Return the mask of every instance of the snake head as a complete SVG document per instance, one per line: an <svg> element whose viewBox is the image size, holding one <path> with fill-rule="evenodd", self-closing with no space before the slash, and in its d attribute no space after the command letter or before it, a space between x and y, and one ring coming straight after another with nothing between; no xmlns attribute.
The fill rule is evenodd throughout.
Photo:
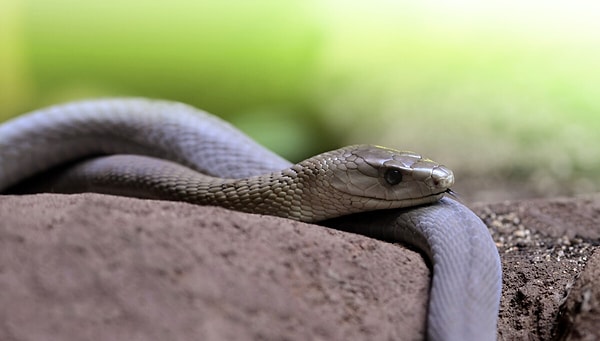
<svg viewBox="0 0 600 341"><path fill-rule="evenodd" d="M320 191L331 191L325 195L336 202L336 207L342 205L349 209L345 214L362 211L412 206L437 201L447 192L454 182L454 176L452 171L446 167L412 152L401 151L372 145L355 145L321 154L317 157L306 160L298 165L305 163L324 180L319 184Z"/></svg>

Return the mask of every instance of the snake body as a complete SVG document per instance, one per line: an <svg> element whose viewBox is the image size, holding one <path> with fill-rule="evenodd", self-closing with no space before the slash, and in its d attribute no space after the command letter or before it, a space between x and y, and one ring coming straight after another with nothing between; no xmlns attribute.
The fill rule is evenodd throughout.
<svg viewBox="0 0 600 341"><path fill-rule="evenodd" d="M30 177L69 162L75 162L52 173L45 173L40 181L30 181L33 189L66 192L90 191L218 205L249 212L276 215L303 221L312 222L358 213L357 218L338 218L327 223L342 228L354 228L359 232L376 236L381 235L413 244L425 251L433 263L433 276L428 319L428 338L432 340L495 340L501 281L499 254L485 226L468 208L446 197L437 204L412 208L407 207L437 202L454 182L451 170L417 154L368 145L356 145L321 154L293 165L259 145L227 123L213 116L181 103L140 99L107 99L72 103L40 110L17 118L0 126L0 193ZM105 154L110 156L88 158Z"/></svg>

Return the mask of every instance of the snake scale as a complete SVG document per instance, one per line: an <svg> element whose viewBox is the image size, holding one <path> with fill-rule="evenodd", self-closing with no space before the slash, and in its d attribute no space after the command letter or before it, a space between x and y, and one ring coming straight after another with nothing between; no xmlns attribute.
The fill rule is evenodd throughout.
<svg viewBox="0 0 600 341"><path fill-rule="evenodd" d="M476 215L457 201L444 196L454 181L452 171L415 153L368 145L355 145L324 153L295 164L290 163L260 145L221 119L182 103L134 98L119 98L84 101L55 106L26 114L0 125L0 192L31 192L50 191L68 193L89 191L147 198L155 198L221 206L242 211L280 216L307 222L321 222L325 225L388 240L406 242L422 250L434 266L427 322L427 339L432 340L495 340L502 278L499 255L486 227Z"/></svg>

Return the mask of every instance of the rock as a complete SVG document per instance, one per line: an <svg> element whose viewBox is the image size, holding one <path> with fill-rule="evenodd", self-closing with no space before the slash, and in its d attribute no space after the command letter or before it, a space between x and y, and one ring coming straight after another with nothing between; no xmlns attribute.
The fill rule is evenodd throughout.
<svg viewBox="0 0 600 341"><path fill-rule="evenodd" d="M418 340L424 336L429 272L420 255L403 247L359 236L279 218L239 213L213 207L203 207L182 203L142 200L92 194L70 195L41 194L28 196L0 196L0 340L241 340L272 339L300 340L395 339Z"/></svg>
<svg viewBox="0 0 600 341"><path fill-rule="evenodd" d="M239 213L213 207L201 207L183 203L133 199L95 194L62 195L42 194L22 196L0 196L0 340L126 339L131 340L315 339L330 340L365 339L376 340L388 339L423 340L429 281L429 271L420 255L401 246L329 229L279 218ZM472 206L488 226L498 246L504 269L504 284L498 331L500 340L549 340L559 338L574 340L600 339L599 322L600 282L600 195L586 198L534 200Z"/></svg>
<svg viewBox="0 0 600 341"><path fill-rule="evenodd" d="M554 340L579 326L559 323L560 319L576 319L577 311L564 309L563 305L593 253L600 244L600 196L593 196L586 198L567 198L527 200L494 204L480 204L472 206L488 226L498 247L503 265L503 292L501 303L499 325L499 340ZM596 339L600 338L600 329L594 329Z"/></svg>

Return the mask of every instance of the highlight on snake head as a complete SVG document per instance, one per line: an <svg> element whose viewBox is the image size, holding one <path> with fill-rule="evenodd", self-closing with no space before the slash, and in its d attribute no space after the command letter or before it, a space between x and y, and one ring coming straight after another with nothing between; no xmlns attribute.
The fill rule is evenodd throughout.
<svg viewBox="0 0 600 341"><path fill-rule="evenodd" d="M354 145L321 154L317 157L306 160L299 164L314 170L338 193L332 197L344 204L352 206L360 210L372 210L404 207L435 202L441 198L450 188L454 183L454 176L452 171L444 166L413 152L403 151L372 145Z"/></svg>

